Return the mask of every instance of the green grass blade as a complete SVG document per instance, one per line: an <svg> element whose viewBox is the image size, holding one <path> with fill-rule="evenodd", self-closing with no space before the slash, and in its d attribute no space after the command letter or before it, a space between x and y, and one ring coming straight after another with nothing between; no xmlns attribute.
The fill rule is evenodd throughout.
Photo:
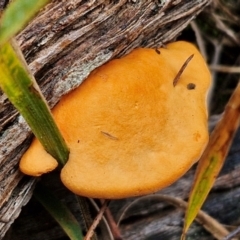
<svg viewBox="0 0 240 240"><path fill-rule="evenodd" d="M38 184L34 191L34 195L36 198L44 207L58 223L62 228L71 240L82 240L83 238L82 232L78 222L72 214L65 205L62 204L60 200L53 195L46 187L38 183Z"/></svg>
<svg viewBox="0 0 240 240"><path fill-rule="evenodd" d="M46 151L50 154L60 163L64 165L68 159L69 151L64 140L61 135L54 121L50 111L34 79L27 70L27 69L22 62L14 49L10 43L6 43L0 47L0 86L11 102L17 108L29 125L35 135L43 145Z"/></svg>
<svg viewBox="0 0 240 240"><path fill-rule="evenodd" d="M231 145L234 136L236 132L239 127L240 119L239 108L240 110L240 85L239 83L227 105L223 116L221 120L217 125L210 137L209 143L202 156L199 162L195 176L194 183L190 194L187 211L186 210L185 220L182 238L180 239L185 239L186 232L195 218L198 212L202 206L215 181L215 180L221 169L223 165Z"/></svg>
<svg viewBox="0 0 240 240"><path fill-rule="evenodd" d="M7 8L3 13L1 17L0 24L0 45L7 41L21 30L36 13L50 1L48 0L14 0L9 4Z"/></svg>

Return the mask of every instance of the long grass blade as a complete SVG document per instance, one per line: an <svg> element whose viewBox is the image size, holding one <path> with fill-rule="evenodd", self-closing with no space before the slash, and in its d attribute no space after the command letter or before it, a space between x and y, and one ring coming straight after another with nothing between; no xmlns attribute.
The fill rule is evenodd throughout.
<svg viewBox="0 0 240 240"><path fill-rule="evenodd" d="M185 239L185 235L190 226L204 202L214 183L216 178L220 171L226 158L234 136L239 126L240 118L240 85L239 83L227 105L222 119L217 125L210 137L210 141L201 158L198 165L193 186L191 191L187 209L185 217L185 221L182 239Z"/></svg>
<svg viewBox="0 0 240 240"><path fill-rule="evenodd" d="M40 183L39 182L34 191L34 196L44 207L58 223L71 240L82 240L83 238L82 232L79 224L75 217L72 214L64 204L48 190L46 186L44 186Z"/></svg>
<svg viewBox="0 0 240 240"><path fill-rule="evenodd" d="M34 79L22 62L22 61L16 53L17 52L10 43L6 43L0 47L0 86L9 99L22 115L31 128L34 134L42 144L47 152L53 156L60 163L64 165L68 159L69 152L65 142L60 133L54 121L50 111Z"/></svg>
<svg viewBox="0 0 240 240"><path fill-rule="evenodd" d="M7 8L3 13L0 20L1 24L0 25L0 45L7 41L12 37L18 33L28 22L37 12L49 2L49 0L38 0L40 1L32 0L14 0L9 4Z"/></svg>

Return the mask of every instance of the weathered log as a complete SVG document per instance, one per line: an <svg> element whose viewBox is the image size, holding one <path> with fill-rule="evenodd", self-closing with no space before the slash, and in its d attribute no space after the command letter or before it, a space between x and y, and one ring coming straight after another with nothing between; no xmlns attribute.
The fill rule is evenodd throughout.
<svg viewBox="0 0 240 240"><path fill-rule="evenodd" d="M40 87L50 106L53 107L63 95L75 88L84 80L93 69L101 65L110 59L120 56L139 46L157 47L167 42L174 40L188 24L210 1L206 0L196 1L184 0L156 1L129 1L125 0L113 1L82 1L78 0L66 1L55 0L46 6L36 17L16 38L22 50L31 70L35 76ZM18 161L29 145L32 136L29 128L23 119L9 102L4 94L0 91L0 128L1 132L0 139L0 240L19 214L23 205L27 203L31 196L36 179L24 177L18 170Z"/></svg>

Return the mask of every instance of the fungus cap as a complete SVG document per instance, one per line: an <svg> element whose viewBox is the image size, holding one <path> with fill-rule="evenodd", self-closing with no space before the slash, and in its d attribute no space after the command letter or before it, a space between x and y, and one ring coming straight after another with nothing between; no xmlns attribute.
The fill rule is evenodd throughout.
<svg viewBox="0 0 240 240"><path fill-rule="evenodd" d="M61 171L61 178L64 185L76 194L96 198L104 198L113 199L148 194L168 186L182 176L200 157L208 141L207 116L206 96L210 83L210 74L204 60L196 48L190 43L179 41L157 50L146 48L140 48L119 59L113 60L93 71L85 81L76 89L65 96L61 100L53 110L54 117L70 149L70 154L68 162ZM31 159L27 159L28 155L23 156L20 166L21 170L25 172L23 165L45 158L53 160L51 156L45 152L39 142L35 140L29 151L37 151L36 155L31 154ZM182 73L176 85L173 87L173 81L184 63L191 54L195 54Z"/></svg>
<svg viewBox="0 0 240 240"><path fill-rule="evenodd" d="M55 169L58 165L58 163L51 155L46 152L40 142L35 138L32 142L30 148L26 151L21 160L19 166L21 171L26 174L28 175L37 177L42 175L42 174L50 172Z"/></svg>

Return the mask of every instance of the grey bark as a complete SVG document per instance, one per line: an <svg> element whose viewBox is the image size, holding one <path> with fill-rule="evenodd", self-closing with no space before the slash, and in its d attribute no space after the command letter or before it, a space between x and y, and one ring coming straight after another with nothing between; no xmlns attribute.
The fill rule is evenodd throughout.
<svg viewBox="0 0 240 240"><path fill-rule="evenodd" d="M128 1L124 0L114 1L98 0L85 1L77 0L66 1L55 0L46 6L16 38L23 52L29 66L50 106L53 107L63 95L80 85L92 70L111 59L122 55L139 46L158 47L165 43L174 40L188 24L210 2L206 0L192 1L188 0L152 1ZM1 240L13 222L18 216L23 205L27 203L31 197L36 180L22 175L18 169L18 162L22 155L29 145L32 137L31 131L22 118L9 102L4 94L0 91L0 220L0 238Z"/></svg>

